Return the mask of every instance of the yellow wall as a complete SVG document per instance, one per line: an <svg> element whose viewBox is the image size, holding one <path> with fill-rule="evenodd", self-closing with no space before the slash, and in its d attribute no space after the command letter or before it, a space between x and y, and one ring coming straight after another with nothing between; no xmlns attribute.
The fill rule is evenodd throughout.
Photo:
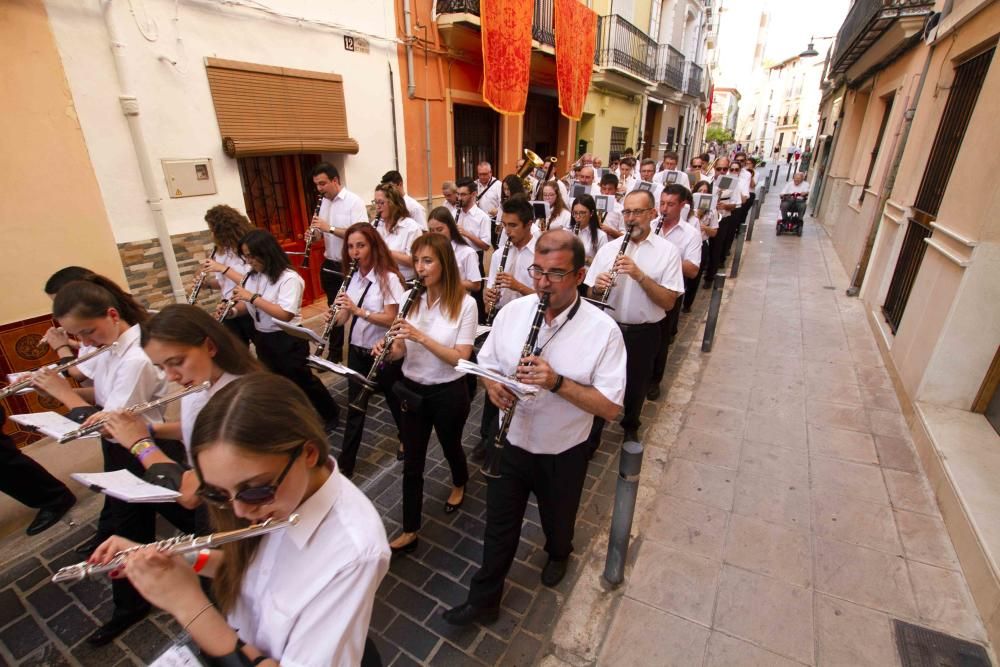
<svg viewBox="0 0 1000 667"><path fill-rule="evenodd" d="M584 108L585 116L579 127L578 138L588 140L588 149L607 164L612 126L628 128L626 147L636 148L637 139L635 130L639 120L640 106L638 102L634 102L614 94L594 89L590 89ZM594 114L589 119L586 114Z"/></svg>
<svg viewBox="0 0 1000 667"><path fill-rule="evenodd" d="M73 264L93 269L125 284L122 267L101 196L76 115L42 0L10 0L0 4L0 118L0 145L4 146L4 159L0 161L0 218L3 222L3 241L0 245L0 280L5 287L0 322L9 322L46 314L52 305L41 289L47 277L58 268Z"/></svg>

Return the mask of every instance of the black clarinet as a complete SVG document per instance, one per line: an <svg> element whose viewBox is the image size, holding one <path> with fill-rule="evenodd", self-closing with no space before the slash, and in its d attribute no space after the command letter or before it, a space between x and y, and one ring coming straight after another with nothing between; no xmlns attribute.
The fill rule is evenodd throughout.
<svg viewBox="0 0 1000 667"><path fill-rule="evenodd" d="M372 224L373 228L377 229L379 225L379 224L382 220L381 214L378 214L371 224Z"/></svg>
<svg viewBox="0 0 1000 667"><path fill-rule="evenodd" d="M320 336L323 342L318 344L314 354L321 357L328 343L333 328L340 311L340 305L334 305L330 310L331 315L330 319L326 324ZM358 264L357 260L352 259L347 273L336 295L334 300L346 292L355 272L358 268Z"/></svg>
<svg viewBox="0 0 1000 667"><path fill-rule="evenodd" d="M207 276L207 272L202 271L197 280L193 286L191 294L189 295L187 303L190 305L194 305L205 281ZM213 247L213 250L210 256L211 261L215 259L217 252L217 247Z"/></svg>
<svg viewBox="0 0 1000 667"><path fill-rule="evenodd" d="M312 217L309 222L309 226L307 227L306 234L303 260L300 268L304 269L308 269L310 265L310 252L315 236L314 231L315 229L312 225L312 218L319 215L323 199L323 194L319 193Z"/></svg>
<svg viewBox="0 0 1000 667"><path fill-rule="evenodd" d="M510 237L509 236L505 243L498 267L498 274L504 272L510 248L512 244ZM491 304L486 314L485 321L485 326L491 326L497 310L497 305L500 298L499 289L496 299Z"/></svg>
<svg viewBox="0 0 1000 667"><path fill-rule="evenodd" d="M359 379L362 385L362 389L355 401L349 404L350 409L366 412L368 403L377 386L375 380L384 364L395 337L391 332L391 325L383 339L383 348L375 359L370 370L364 379ZM413 305L419 298L425 288L419 276L413 280L413 286L397 316L396 321L405 319Z"/></svg>
<svg viewBox="0 0 1000 667"><path fill-rule="evenodd" d="M502 453L507 433L511 425L517 403L516 397L510 407L506 410L492 447L488 449L482 471L485 476L491 478L499 478ZM539 300L528 337L522 349L518 362L520 365L520 358L531 356L536 356L541 353L541 349L536 347L542 322L546 311L549 305L550 294L544 292Z"/></svg>

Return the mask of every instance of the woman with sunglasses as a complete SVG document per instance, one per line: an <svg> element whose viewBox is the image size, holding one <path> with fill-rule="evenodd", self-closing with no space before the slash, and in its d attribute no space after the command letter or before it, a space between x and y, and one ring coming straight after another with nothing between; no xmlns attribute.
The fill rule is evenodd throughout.
<svg viewBox="0 0 1000 667"><path fill-rule="evenodd" d="M357 268L345 292L335 300L334 307L338 309L338 324L345 325L351 321L348 354L348 367L366 377L373 364L372 349L384 336L388 328L397 317L404 292L402 278L387 246L374 228L369 223L357 223L346 229L342 263L345 267L356 261ZM338 465L342 473L349 478L353 476L367 413L349 407L341 452L338 458ZM399 376L400 363L389 363L379 371L376 380L380 392L384 397L398 430L401 423L399 401L390 389ZM360 382L349 376L348 381L348 405L352 405L362 389ZM396 455L400 459L401 448Z"/></svg>
<svg viewBox="0 0 1000 667"><path fill-rule="evenodd" d="M234 288L233 295L238 304L231 310L231 316L237 317L247 312L252 317L255 330L254 341L258 359L271 371L288 378L303 390L322 419L329 433L339 425L339 410L328 390L312 373L307 365L309 346L307 341L290 335L275 324L276 320L296 325L301 322L300 309L305 284L274 237L266 230L254 229L240 240L241 253L253 271L244 286Z"/></svg>
<svg viewBox="0 0 1000 667"><path fill-rule="evenodd" d="M121 572L150 602L171 614L189 633L204 655L214 658L217 664L378 665L375 647L366 640L376 589L388 570L389 555L383 523L369 499L339 473L331 458L321 422L306 404L306 396L288 380L266 373L253 373L226 385L202 409L192 434L192 459L200 484L198 492L208 505L214 530L227 531L269 519L283 520L297 513L298 524L262 537L246 539L185 557L168 555L150 548L131 553ZM135 545L132 541L113 536L90 559L104 564L117 552ZM212 578L212 602L203 591L198 576Z"/></svg>
<svg viewBox="0 0 1000 667"><path fill-rule="evenodd" d="M228 205L216 205L208 210L204 217L212 236L215 246L214 257L201 261L201 271L212 274L207 278L207 282L214 287L221 290L222 301L229 299L234 289L239 286L250 267L244 260L240 252L239 242L253 227L246 216ZM250 318L246 314L228 319L222 323L239 339L248 346L253 337L254 327Z"/></svg>
<svg viewBox="0 0 1000 667"><path fill-rule="evenodd" d="M459 273L463 286L470 294L480 291L482 287L482 275L479 268L479 260L476 250L470 246L458 229L454 219L448 209L442 206L432 210L428 219L429 231L444 236L449 239L458 265Z"/></svg>
<svg viewBox="0 0 1000 667"><path fill-rule="evenodd" d="M687 222L700 230L702 239L702 259L698 276L690 280L685 277L685 293L683 299L683 312L689 312L697 294L697 288L700 277L704 275L707 281L713 276L718 264L712 259L713 245L719 226L717 213L713 210L697 207L692 204L692 210ZM693 194L706 194L711 195L713 185L707 181L699 181L694 188Z"/></svg>
<svg viewBox="0 0 1000 667"><path fill-rule="evenodd" d="M229 331L201 308L191 305L173 304L167 306L142 326L140 339L143 350L156 367L163 370L168 381L187 387L209 382L209 389L184 396L180 401L179 421L148 424L140 416L117 412L110 414L107 429L119 445L130 451L138 450L137 459L146 470L157 465L175 475L176 490L183 494L176 500L182 507L193 508L201 504L196 494L198 483L192 470L170 469L176 465L156 444L155 439L180 440L184 445L189 466L191 437L197 415L213 395L238 377L259 369L259 364Z"/></svg>
<svg viewBox="0 0 1000 667"><path fill-rule="evenodd" d="M470 399L465 375L453 369L460 359L470 359L476 334L477 311L475 302L462 287L451 243L441 235L429 233L418 238L413 245L413 262L426 290L413 304L406 320L398 320L390 330L394 336L390 359L403 359L402 378L396 389L402 401L402 428L405 446L403 480L403 533L389 544L394 552L413 552L417 547L423 500L423 475L431 429L436 432L452 475L452 490L444 506L445 513L455 512L462 505L468 473L466 460L461 441L463 428L470 410ZM372 352L377 355L381 349L381 341Z"/></svg>
<svg viewBox="0 0 1000 667"><path fill-rule="evenodd" d="M405 281L411 281L415 275L410 250L414 239L423 233L417 222L408 216L408 210L402 195L390 184L382 184L376 188L374 195L374 203L376 210L376 215L382 219L382 223L378 225L377 231L385 242Z"/></svg>
<svg viewBox="0 0 1000 667"><path fill-rule="evenodd" d="M592 195L583 195L574 199L572 207L572 217L574 226L578 228L578 235L584 246L587 266L589 266L598 250L609 241L607 235L601 228L600 220L597 214L596 203Z"/></svg>

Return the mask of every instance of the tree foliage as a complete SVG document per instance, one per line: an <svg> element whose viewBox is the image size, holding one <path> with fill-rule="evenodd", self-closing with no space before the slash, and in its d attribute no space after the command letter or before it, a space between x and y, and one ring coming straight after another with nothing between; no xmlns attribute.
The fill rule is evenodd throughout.
<svg viewBox="0 0 1000 667"><path fill-rule="evenodd" d="M731 130L716 126L709 126L706 131L705 136L705 140L710 142L714 141L717 143L726 143L734 141L734 136Z"/></svg>

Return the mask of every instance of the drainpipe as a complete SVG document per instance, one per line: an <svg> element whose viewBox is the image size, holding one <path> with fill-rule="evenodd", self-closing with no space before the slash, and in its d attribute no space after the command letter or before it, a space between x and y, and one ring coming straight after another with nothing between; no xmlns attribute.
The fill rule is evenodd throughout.
<svg viewBox="0 0 1000 667"><path fill-rule="evenodd" d="M395 107L394 76L391 63L387 63L388 67L389 83L390 107L392 119L393 139L394 161L394 167L398 172L399 166L398 135Z"/></svg>
<svg viewBox="0 0 1000 667"><path fill-rule="evenodd" d="M411 5L411 0L403 0L403 6L404 28L406 40L406 53L408 82L407 91L408 98L412 99L416 98L416 87L414 76L413 49L412 45L413 35L411 27L412 14ZM424 102L424 134L426 162L426 198L428 211L432 204L432 190L430 129L430 121L429 100L425 93ZM424 50L425 62L425 83L428 79L428 53L426 27L425 28Z"/></svg>
<svg viewBox="0 0 1000 667"><path fill-rule="evenodd" d="M182 303L186 301L186 295L170 236L156 179L152 167L148 149L139 118L139 102L137 96L131 93L132 85L128 61L125 50L126 45L120 38L120 33L113 17L112 0L102 0L102 12L112 50L119 89L118 99L123 113L127 121L137 165L139 169L147 202L149 205L175 302Z"/></svg>
<svg viewBox="0 0 1000 667"><path fill-rule="evenodd" d="M875 213L868 234L863 252L850 287L846 292L848 296L858 296L865 279L874 244L886 206L896 180L906 146L908 137L928 72L934 49L931 46L928 50L918 84L911 103L904 113L904 120L900 132L895 154L886 176L882 190L875 208Z"/></svg>

